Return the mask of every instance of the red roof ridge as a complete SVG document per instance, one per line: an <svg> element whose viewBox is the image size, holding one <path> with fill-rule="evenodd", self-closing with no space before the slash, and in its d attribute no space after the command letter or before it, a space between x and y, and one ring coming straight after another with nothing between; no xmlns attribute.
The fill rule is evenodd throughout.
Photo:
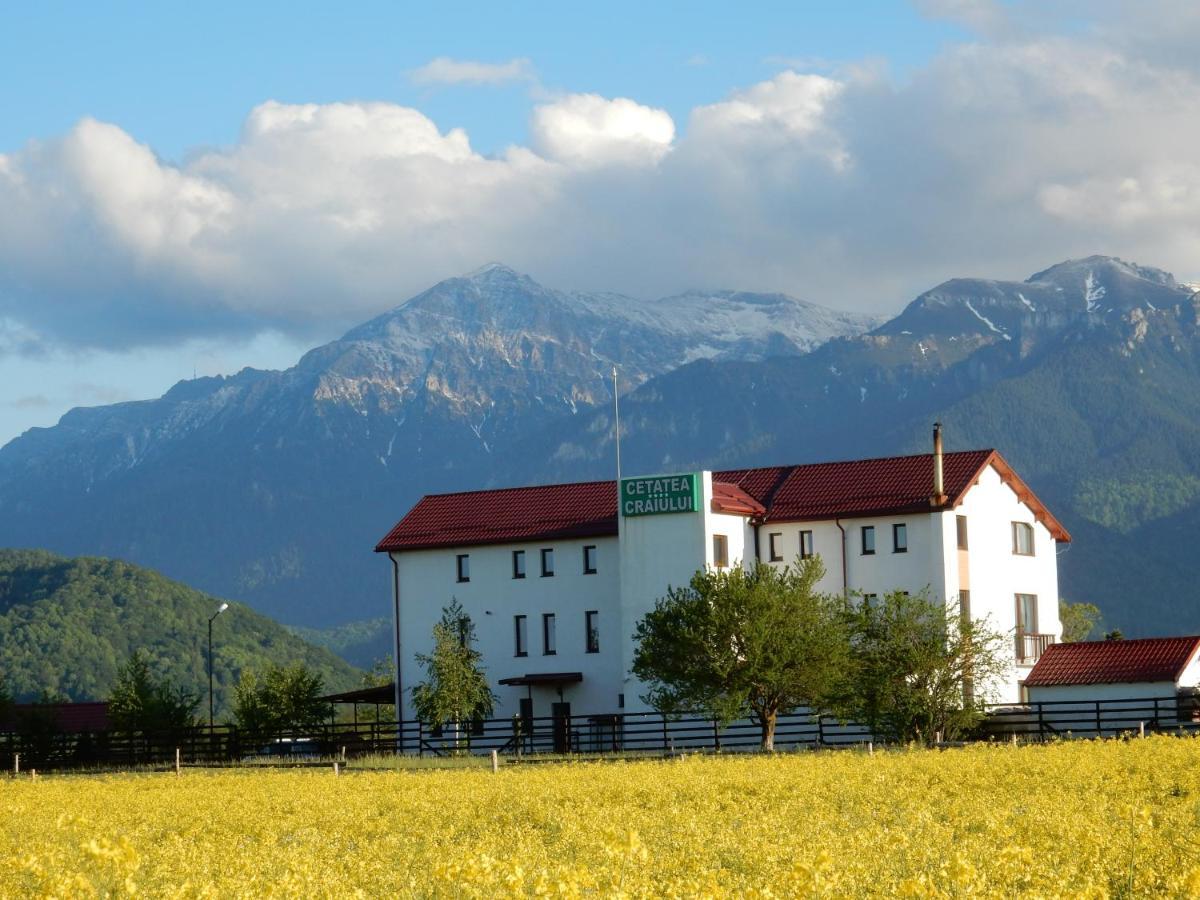
<svg viewBox="0 0 1200 900"><path fill-rule="evenodd" d="M595 479L570 482L559 482L519 485L491 488L486 488L440 493L423 494L421 499L434 498L443 498L484 494L574 487L590 485L615 484L615 479Z"/></svg>

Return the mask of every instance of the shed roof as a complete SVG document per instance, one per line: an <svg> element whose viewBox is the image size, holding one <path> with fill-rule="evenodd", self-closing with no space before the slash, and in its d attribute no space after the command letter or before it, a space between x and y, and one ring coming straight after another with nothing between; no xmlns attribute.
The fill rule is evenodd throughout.
<svg viewBox="0 0 1200 900"><path fill-rule="evenodd" d="M1098 641L1057 644L1050 645L1032 669L1025 682L1026 687L1040 687L1101 684L1161 682L1175 682L1200 650L1200 636Z"/></svg>
<svg viewBox="0 0 1200 900"><path fill-rule="evenodd" d="M7 721L0 722L0 731L19 729L29 717L43 715L52 717L61 731L67 733L78 733L92 731L107 731L111 724L108 714L108 701L86 701L47 704L35 703L25 703L12 705Z"/></svg>
<svg viewBox="0 0 1200 900"><path fill-rule="evenodd" d="M376 546L378 552L617 535L618 531L616 482L612 480L442 494L424 496ZM933 476L933 458L931 454L714 472L714 508L753 517L762 522L802 521L929 511ZM991 465L1059 542L1071 540L1065 529L994 449L944 453L944 487L947 497L945 509L957 506L985 469Z"/></svg>

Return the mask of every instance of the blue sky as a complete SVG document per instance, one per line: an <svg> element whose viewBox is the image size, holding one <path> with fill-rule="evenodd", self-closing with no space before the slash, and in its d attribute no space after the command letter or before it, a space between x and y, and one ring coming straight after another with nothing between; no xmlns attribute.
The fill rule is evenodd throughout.
<svg viewBox="0 0 1200 900"><path fill-rule="evenodd" d="M555 287L622 291L645 302L688 287L778 290L838 308L888 314L942 279L958 275L1020 278L1068 257L1104 252L1172 270L1183 280L1200 281L1200 92L1200 4L1184 0L915 0L908 2L715 4L227 4L24 4L6 9L0 42L0 445L28 427L51 425L72 406L154 397L182 378L291 364L302 352L445 278L499 259Z"/></svg>
<svg viewBox="0 0 1200 900"><path fill-rule="evenodd" d="M501 4L431 4L357 3L336 7L311 3L42 3L10 7L0 34L0 59L9 76L0 81L0 150L13 150L30 139L63 133L85 115L119 124L167 158L178 160L198 146L233 144L248 109L269 98L291 103L322 103L346 100L383 100L419 107L443 127L467 126L478 149L490 153L526 139L525 118L531 102L524 84L481 90L414 85L407 74L439 56L496 62L527 57L547 87L630 97L683 118L691 107L721 98L732 86L762 81L792 60L840 62L879 57L901 70L926 60L942 44L966 34L957 24L924 16L907 2L765 2L750 9L727 3Z"/></svg>

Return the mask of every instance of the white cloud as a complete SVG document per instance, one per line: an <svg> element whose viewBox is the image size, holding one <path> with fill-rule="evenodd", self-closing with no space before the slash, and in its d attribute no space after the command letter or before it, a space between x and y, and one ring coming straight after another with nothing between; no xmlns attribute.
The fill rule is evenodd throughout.
<svg viewBox="0 0 1200 900"><path fill-rule="evenodd" d="M840 306L887 312L943 278L955 275L1023 276L1063 258L1104 251L1173 270L1183 279L1197 280L1200 255L1200 71L1181 55L1162 60L1151 51L1164 28L1140 32L1132 18L1124 30L1104 27L956 44L899 81L865 68L824 75L788 70L693 109L681 134L668 112L630 99L571 93L532 110L529 143L492 158L476 153L463 129L444 130L419 110L386 103L263 104L250 112L237 143L169 164L117 125L85 119L65 135L0 155L0 352L32 352L51 344L125 346L276 328L291 335L328 334L396 303L435 281L497 258L558 286L622 290L648 297L690 286L783 290Z"/></svg>
<svg viewBox="0 0 1200 900"><path fill-rule="evenodd" d="M532 62L526 58L515 58L502 63L490 63L468 60L457 60L447 57L438 57L410 73L410 80L419 85L493 85L536 80Z"/></svg>
<svg viewBox="0 0 1200 900"><path fill-rule="evenodd" d="M675 135L674 121L664 110L648 107L626 98L607 99L594 94L574 94L536 108L533 113L531 128L534 148L546 158L568 163L586 165L617 163L657 162L669 151Z"/></svg>

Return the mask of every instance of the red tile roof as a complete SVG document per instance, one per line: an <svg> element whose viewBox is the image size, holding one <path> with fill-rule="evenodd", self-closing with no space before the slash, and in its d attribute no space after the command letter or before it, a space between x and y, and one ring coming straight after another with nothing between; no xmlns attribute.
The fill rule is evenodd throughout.
<svg viewBox="0 0 1200 900"><path fill-rule="evenodd" d="M425 496L377 545L376 551L409 550L494 543L617 535L616 482L604 481ZM933 477L933 454L715 472L713 506L768 522L800 521L929 511ZM1070 541L1069 534L995 450L977 450L944 454L944 484L948 509L957 506L985 468L991 464L1059 541Z"/></svg>
<svg viewBox="0 0 1200 900"><path fill-rule="evenodd" d="M1175 682L1200 649L1200 636L1083 642L1050 645L1025 680L1026 687L1041 687L1075 685L1154 682Z"/></svg>
<svg viewBox="0 0 1200 900"><path fill-rule="evenodd" d="M765 507L738 486L729 483L714 480L712 485L713 497L710 505L713 512L757 517L765 514Z"/></svg>
<svg viewBox="0 0 1200 900"><path fill-rule="evenodd" d="M784 468L744 470L720 473L721 480L738 484L754 495L765 496L769 510L764 521L804 521L849 516L928 511L933 481L933 454L803 465ZM953 506L988 463L994 451L981 450L944 454L944 486Z"/></svg>
<svg viewBox="0 0 1200 900"><path fill-rule="evenodd" d="M406 550L539 540L564 539L617 535L616 481L603 481L514 488L426 496L377 544L376 551Z"/></svg>

